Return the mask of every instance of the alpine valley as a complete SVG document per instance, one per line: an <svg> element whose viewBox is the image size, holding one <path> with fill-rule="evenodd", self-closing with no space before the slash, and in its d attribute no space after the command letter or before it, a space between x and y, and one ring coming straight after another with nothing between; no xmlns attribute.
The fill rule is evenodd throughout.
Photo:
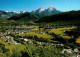
<svg viewBox="0 0 80 57"><path fill-rule="evenodd" d="M8 11L0 10L0 57L80 57L80 10L74 10L70 11L62 12L58 10L53 6L50 6L50 7L46 9L40 8L36 10L30 12L24 11L18 11L20 12L12 11L13 12Z"/></svg>

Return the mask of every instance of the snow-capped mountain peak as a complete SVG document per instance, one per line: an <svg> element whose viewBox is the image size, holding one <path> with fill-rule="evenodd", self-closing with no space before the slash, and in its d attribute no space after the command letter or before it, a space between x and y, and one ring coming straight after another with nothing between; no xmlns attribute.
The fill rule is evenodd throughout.
<svg viewBox="0 0 80 57"><path fill-rule="evenodd" d="M52 4L50 7L46 9L40 8L37 10L30 12L33 13L46 15L53 14L60 13L60 11L56 9Z"/></svg>
<svg viewBox="0 0 80 57"><path fill-rule="evenodd" d="M51 8L55 8L52 4L50 7Z"/></svg>
<svg viewBox="0 0 80 57"><path fill-rule="evenodd" d="M20 13L26 13L28 11L20 11Z"/></svg>
<svg viewBox="0 0 80 57"><path fill-rule="evenodd" d="M38 9L39 13L40 13L46 9L40 8Z"/></svg>
<svg viewBox="0 0 80 57"><path fill-rule="evenodd" d="M48 8L50 11L55 10L57 9L52 5Z"/></svg>
<svg viewBox="0 0 80 57"><path fill-rule="evenodd" d="M4 12L8 12L10 11L6 11Z"/></svg>

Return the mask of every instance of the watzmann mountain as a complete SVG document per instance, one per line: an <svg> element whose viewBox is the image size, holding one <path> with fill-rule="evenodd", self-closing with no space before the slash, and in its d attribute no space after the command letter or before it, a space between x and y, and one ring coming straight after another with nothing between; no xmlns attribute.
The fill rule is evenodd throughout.
<svg viewBox="0 0 80 57"><path fill-rule="evenodd" d="M47 9L39 8L38 10L32 11L32 13L45 15L54 14L59 13L61 12L54 7L55 6L51 6Z"/></svg>

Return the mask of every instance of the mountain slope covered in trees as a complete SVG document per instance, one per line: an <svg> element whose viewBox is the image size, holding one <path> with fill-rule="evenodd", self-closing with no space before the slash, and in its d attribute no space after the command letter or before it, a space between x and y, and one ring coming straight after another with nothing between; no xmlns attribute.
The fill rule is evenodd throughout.
<svg viewBox="0 0 80 57"><path fill-rule="evenodd" d="M45 16L38 19L40 20L36 21L40 23L42 22L49 23L47 22L51 23L50 22L63 21L61 22L67 21L65 22L72 21L80 21L80 10L76 11L74 11L64 12L52 15Z"/></svg>
<svg viewBox="0 0 80 57"><path fill-rule="evenodd" d="M34 20L39 18L37 15L33 14L27 12L27 13L16 15L18 16L13 16L7 20L14 20L23 21L27 21Z"/></svg>

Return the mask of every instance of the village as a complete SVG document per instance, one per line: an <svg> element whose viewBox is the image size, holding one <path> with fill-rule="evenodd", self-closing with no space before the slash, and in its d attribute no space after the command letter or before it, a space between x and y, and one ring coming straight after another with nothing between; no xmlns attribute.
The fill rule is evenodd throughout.
<svg viewBox="0 0 80 57"><path fill-rule="evenodd" d="M3 29L0 33L0 39L8 39L4 41L6 42L5 43L18 45L21 44L26 44L26 45L30 43L32 44L39 45L40 45L41 48L43 45L49 45L49 47L52 46L58 46L62 47L62 48L61 54L67 54L73 57L78 56L80 56L79 51L77 48L73 49L72 50L69 46L66 48L63 46L65 45L57 41L51 42L53 43L49 42L51 43L39 41L35 41L32 39L31 39L24 37L18 37L18 40L22 40L23 42L24 43L17 42L14 38L15 36L16 38L18 34L22 34L26 33L35 32L39 34L43 34L43 35L47 33L46 29L52 29L64 28L68 28L71 26L65 26L67 27L61 26L53 26L55 27L49 26L45 29L45 28L37 26L4 26L2 27L6 29L4 31ZM75 27L77 26L73 26L71 27ZM14 37L12 36L10 35L14 35ZM33 35L32 37L34 37ZM1 29L1 28L0 27L0 29ZM64 31L65 31L65 30L64 29ZM62 36L62 35L61 34L61 36ZM75 54L75 55L74 56L74 54Z"/></svg>

